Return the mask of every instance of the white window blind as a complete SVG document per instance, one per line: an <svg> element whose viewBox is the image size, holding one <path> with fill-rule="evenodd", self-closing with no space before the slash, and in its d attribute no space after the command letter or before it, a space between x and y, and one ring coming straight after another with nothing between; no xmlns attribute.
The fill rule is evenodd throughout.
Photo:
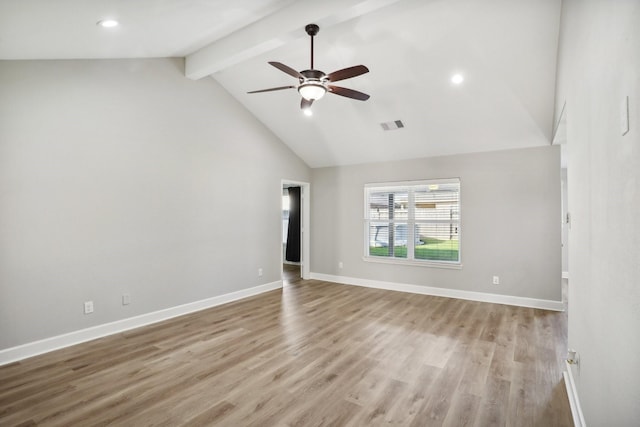
<svg viewBox="0 0 640 427"><path fill-rule="evenodd" d="M455 178L449 179L365 185L365 257L372 259L381 259L412 262L460 264L460 180Z"/></svg>

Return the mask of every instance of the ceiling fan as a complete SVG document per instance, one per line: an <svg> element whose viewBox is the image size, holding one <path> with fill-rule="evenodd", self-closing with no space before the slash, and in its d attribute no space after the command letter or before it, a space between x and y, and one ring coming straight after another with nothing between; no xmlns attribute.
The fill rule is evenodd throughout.
<svg viewBox="0 0 640 427"><path fill-rule="evenodd" d="M369 69L363 65L359 65L346 68L327 74L319 70L314 70L314 37L319 31L319 26L315 24L310 24L305 27L305 30L311 39L311 64L310 69L299 72L279 62L270 61L269 64L290 75L299 79L299 84L272 88L248 92L249 94L273 91L296 88L302 97L301 104L301 109L306 112L310 112L310 108L314 101L318 100L324 96L327 92L346 97L362 101L369 99L369 95L355 90L333 85L330 83L355 77L369 72Z"/></svg>

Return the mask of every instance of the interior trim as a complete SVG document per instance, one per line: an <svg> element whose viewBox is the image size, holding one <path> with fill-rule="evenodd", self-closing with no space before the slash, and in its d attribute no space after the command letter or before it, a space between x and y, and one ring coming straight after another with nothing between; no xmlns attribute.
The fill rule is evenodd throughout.
<svg viewBox="0 0 640 427"><path fill-rule="evenodd" d="M575 383L573 376L571 365L565 361L566 366L566 370L563 374L566 389L568 396L571 411L575 427L582 427L586 426L584 415L581 408Z"/></svg>
<svg viewBox="0 0 640 427"><path fill-rule="evenodd" d="M331 275L319 273L311 273L311 278L313 279L338 283L347 285L351 285L395 291L452 298L517 306L557 311L564 311L564 306L562 301L547 300L496 294L460 290L409 284L398 283L365 279Z"/></svg>
<svg viewBox="0 0 640 427"><path fill-rule="evenodd" d="M114 334L166 320L183 315L217 306L259 294L282 288L283 281L277 281L206 299L144 314L56 336L6 349L0 351L0 366L38 355Z"/></svg>

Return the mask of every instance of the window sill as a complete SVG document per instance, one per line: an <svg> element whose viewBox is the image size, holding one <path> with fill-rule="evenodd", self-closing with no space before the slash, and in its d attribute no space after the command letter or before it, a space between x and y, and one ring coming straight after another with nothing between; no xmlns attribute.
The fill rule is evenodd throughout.
<svg viewBox="0 0 640 427"><path fill-rule="evenodd" d="M461 270L464 266L460 263L448 262L444 261L440 262L436 261L423 261L411 260L399 258L392 258L369 256L363 256L363 260L367 262L381 263L385 264L406 265L423 267Z"/></svg>

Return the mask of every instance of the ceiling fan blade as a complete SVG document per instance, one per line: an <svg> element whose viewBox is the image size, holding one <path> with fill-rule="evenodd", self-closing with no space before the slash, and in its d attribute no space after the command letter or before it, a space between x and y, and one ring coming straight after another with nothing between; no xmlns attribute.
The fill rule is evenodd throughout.
<svg viewBox="0 0 640 427"><path fill-rule="evenodd" d="M304 110L310 108L313 103L313 100L308 100L304 98L302 98L301 101L301 109Z"/></svg>
<svg viewBox="0 0 640 427"><path fill-rule="evenodd" d="M249 94L265 92L282 90L287 89L294 88L297 86L290 85L292 86L287 86L271 88L267 89L253 91L247 92Z"/></svg>
<svg viewBox="0 0 640 427"><path fill-rule="evenodd" d="M304 79L304 76L297 71L279 62L271 61L270 60L269 64L290 75L297 78Z"/></svg>
<svg viewBox="0 0 640 427"><path fill-rule="evenodd" d="M370 95L354 90L342 87L330 85L328 87L329 92L342 96L358 100L365 101L369 99Z"/></svg>
<svg viewBox="0 0 640 427"><path fill-rule="evenodd" d="M369 72L369 70L366 66L362 65L359 65L351 67L332 72L327 77L329 81L334 82L358 76Z"/></svg>

